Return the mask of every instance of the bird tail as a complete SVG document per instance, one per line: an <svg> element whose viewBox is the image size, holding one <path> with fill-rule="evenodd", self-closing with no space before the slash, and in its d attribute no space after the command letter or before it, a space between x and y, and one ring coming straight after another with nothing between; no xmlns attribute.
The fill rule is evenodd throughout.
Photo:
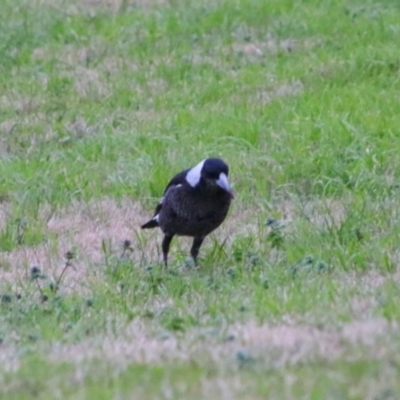
<svg viewBox="0 0 400 400"><path fill-rule="evenodd" d="M159 224L157 220L153 218L154 219L149 220L148 222L141 226L141 229L149 229L154 228L159 226Z"/></svg>

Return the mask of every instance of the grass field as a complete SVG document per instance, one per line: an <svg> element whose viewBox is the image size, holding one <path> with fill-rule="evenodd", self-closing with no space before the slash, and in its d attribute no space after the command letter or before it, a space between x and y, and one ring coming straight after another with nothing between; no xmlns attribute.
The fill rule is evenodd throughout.
<svg viewBox="0 0 400 400"><path fill-rule="evenodd" d="M9 400L40 399L353 399L392 400L400 398L400 8L399 0L170 0L0 0L0 398ZM220 156L230 164L230 178L237 195L225 224L205 241L197 270L187 260L190 239L173 240L169 270L162 269L159 231L140 231L139 226L148 219L171 176L209 156Z"/></svg>

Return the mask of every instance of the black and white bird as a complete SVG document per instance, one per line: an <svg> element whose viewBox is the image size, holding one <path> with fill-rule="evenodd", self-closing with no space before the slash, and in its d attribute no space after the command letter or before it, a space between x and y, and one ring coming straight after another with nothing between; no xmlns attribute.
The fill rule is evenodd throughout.
<svg viewBox="0 0 400 400"><path fill-rule="evenodd" d="M190 253L196 265L199 251L205 237L221 225L227 214L234 195L228 180L229 168L225 162L218 158L207 158L192 168L185 170L174 176L168 184L151 220L140 227L144 229L160 227L164 234L162 243L163 261L167 267L169 247L174 235L194 237Z"/></svg>

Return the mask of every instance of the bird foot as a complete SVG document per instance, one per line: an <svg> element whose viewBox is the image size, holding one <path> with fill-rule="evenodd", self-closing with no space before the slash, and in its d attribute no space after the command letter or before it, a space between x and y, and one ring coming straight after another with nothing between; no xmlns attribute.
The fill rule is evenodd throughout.
<svg viewBox="0 0 400 400"><path fill-rule="evenodd" d="M182 264L181 268L184 269L196 269L198 268L197 261L196 263L192 257L187 257L183 263Z"/></svg>

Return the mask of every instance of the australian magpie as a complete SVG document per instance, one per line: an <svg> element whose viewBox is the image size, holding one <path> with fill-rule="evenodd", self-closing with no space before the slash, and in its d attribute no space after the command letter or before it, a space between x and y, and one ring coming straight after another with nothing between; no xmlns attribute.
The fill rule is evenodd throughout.
<svg viewBox="0 0 400 400"><path fill-rule="evenodd" d="M204 238L218 227L225 219L234 195L228 180L229 168L225 162L218 158L207 158L192 168L185 170L174 176L168 184L161 200L157 206L153 218L140 227L144 229L160 227L164 234L162 243L163 259L167 267L169 247L174 235L183 236L189 236L194 238L190 253L196 265L197 257Z"/></svg>

